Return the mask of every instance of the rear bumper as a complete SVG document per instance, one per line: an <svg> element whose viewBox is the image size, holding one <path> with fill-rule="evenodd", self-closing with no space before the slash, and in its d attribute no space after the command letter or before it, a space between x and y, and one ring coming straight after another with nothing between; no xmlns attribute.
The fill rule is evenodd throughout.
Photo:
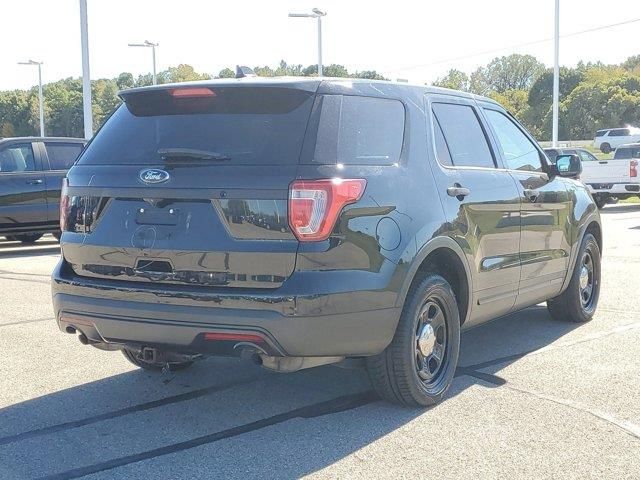
<svg viewBox="0 0 640 480"><path fill-rule="evenodd" d="M70 326L82 332L92 341L122 344L163 347L192 353L210 353L215 342L205 341L205 333L242 333L258 335L264 340L263 346L269 354L287 356L367 356L379 353L389 344L394 334L401 310L394 305L397 293L385 290L379 291L360 290L345 292L335 292L312 295L279 295L272 292L220 294L196 293L192 290L157 290L127 283L83 278L69 273L62 260L52 274L53 305L59 328L64 331Z"/></svg>
<svg viewBox="0 0 640 480"><path fill-rule="evenodd" d="M640 193L640 183L617 183L605 184L601 183L599 184L587 184L589 189L592 194L602 193L613 194L611 195L620 194L636 194Z"/></svg>

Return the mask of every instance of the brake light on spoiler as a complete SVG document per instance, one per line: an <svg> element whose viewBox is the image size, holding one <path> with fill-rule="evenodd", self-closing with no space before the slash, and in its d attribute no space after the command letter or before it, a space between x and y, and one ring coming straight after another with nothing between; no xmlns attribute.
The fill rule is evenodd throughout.
<svg viewBox="0 0 640 480"><path fill-rule="evenodd" d="M215 97L216 95L211 89L207 88L201 88L198 87L194 88L176 88L168 90L170 95L175 98L194 98L211 97Z"/></svg>
<svg viewBox="0 0 640 480"><path fill-rule="evenodd" d="M366 179L323 179L321 180L296 180L290 185L289 192L288 219L291 230L299 241L319 241L327 239L330 235L340 213L345 206L356 202L361 198L366 186Z"/></svg>

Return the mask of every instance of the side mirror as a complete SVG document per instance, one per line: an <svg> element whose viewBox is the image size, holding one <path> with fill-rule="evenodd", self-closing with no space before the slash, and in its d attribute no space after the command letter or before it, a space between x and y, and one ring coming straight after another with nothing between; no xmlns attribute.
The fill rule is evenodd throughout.
<svg viewBox="0 0 640 480"><path fill-rule="evenodd" d="M576 178L582 173L582 166L581 161L578 155L573 154L571 155L558 155L555 160L555 173L558 175L563 177Z"/></svg>

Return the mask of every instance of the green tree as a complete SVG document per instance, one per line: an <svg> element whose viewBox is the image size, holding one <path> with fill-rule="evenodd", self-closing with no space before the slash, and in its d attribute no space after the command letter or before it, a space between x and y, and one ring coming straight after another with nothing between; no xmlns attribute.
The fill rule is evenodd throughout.
<svg viewBox="0 0 640 480"><path fill-rule="evenodd" d="M134 87L135 86L135 82L134 78L132 74L128 72L124 72L119 75L115 81L118 89L121 90Z"/></svg>
<svg viewBox="0 0 640 480"><path fill-rule="evenodd" d="M468 91L470 86L470 81L469 76L465 73L452 67L444 76L439 78L434 82L433 81L433 86L453 89L456 90Z"/></svg>
<svg viewBox="0 0 640 480"><path fill-rule="evenodd" d="M491 91L502 93L508 90L526 90L530 88L533 83L545 70L544 65L531 55L512 54L512 55L494 58L486 67L480 67L471 75L470 88L473 92L485 95Z"/></svg>
<svg viewBox="0 0 640 480"><path fill-rule="evenodd" d="M229 68L223 68L218 74L218 78L234 78L235 76L235 72Z"/></svg>
<svg viewBox="0 0 640 480"><path fill-rule="evenodd" d="M635 124L640 120L640 75L627 72L603 78L603 71L589 73L584 81L576 87L560 105L561 118L566 127L565 138L578 139L587 139L592 138L596 130L606 128Z"/></svg>

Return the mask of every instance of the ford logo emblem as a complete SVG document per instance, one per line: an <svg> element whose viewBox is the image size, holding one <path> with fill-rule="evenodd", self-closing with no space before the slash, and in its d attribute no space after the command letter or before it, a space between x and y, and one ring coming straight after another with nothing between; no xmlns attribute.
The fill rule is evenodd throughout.
<svg viewBox="0 0 640 480"><path fill-rule="evenodd" d="M163 170L159 169L146 169L141 171L139 175L139 179L143 182L147 184L157 184L162 183L168 181L170 177L169 173Z"/></svg>

